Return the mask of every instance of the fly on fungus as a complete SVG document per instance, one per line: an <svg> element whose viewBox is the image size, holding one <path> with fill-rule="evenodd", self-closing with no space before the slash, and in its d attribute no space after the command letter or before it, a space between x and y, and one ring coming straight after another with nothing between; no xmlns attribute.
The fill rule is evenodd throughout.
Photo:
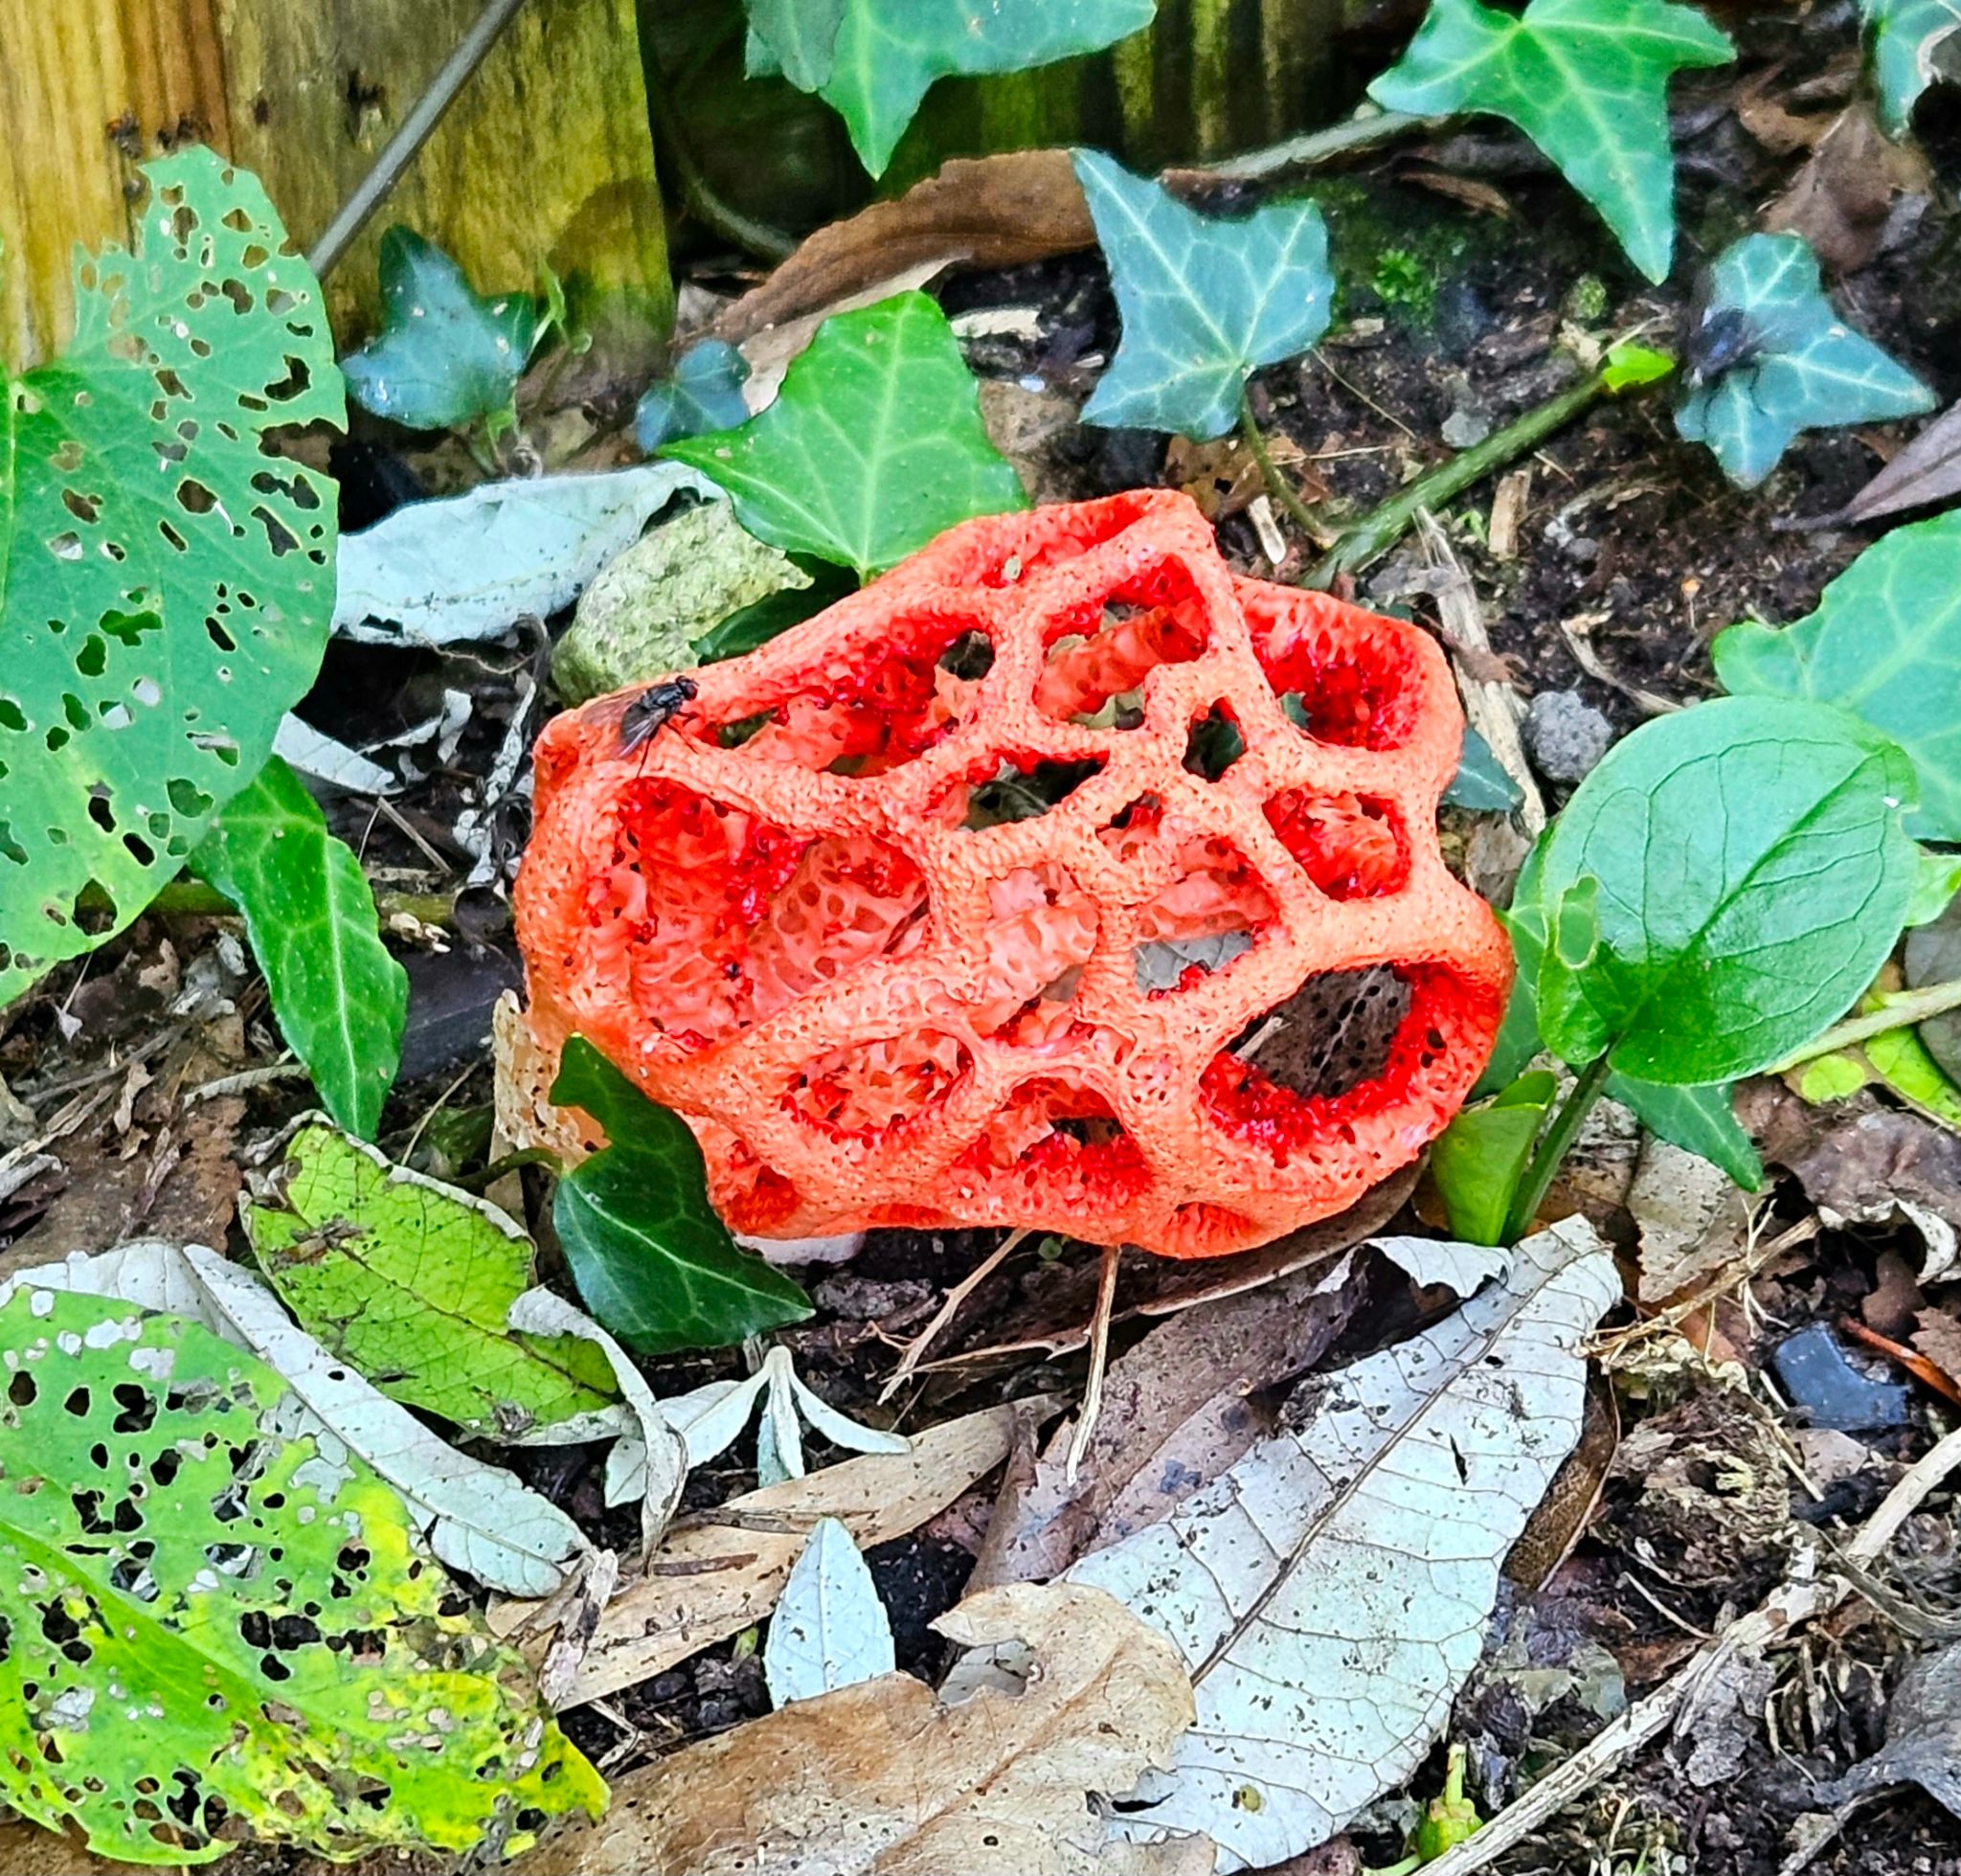
<svg viewBox="0 0 1961 1876"><path fill-rule="evenodd" d="M1489 1054L1510 985L1509 949L1493 913L1445 869L1433 819L1459 755L1462 723L1444 656L1423 631L1312 593L1233 577L1189 500L1157 491L964 523L874 583L755 652L688 674L689 708L626 749L619 696L556 718L536 750L536 826L516 891L535 1035L551 1051L577 1031L696 1130L718 1209L737 1231L788 1239L873 1227L1024 1226L1188 1258L1241 1251L1339 1211L1418 1153L1455 1112Z"/></svg>

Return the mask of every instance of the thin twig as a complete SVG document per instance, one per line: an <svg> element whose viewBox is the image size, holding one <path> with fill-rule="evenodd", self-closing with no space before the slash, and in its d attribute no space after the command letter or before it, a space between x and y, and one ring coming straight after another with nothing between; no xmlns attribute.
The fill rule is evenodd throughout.
<svg viewBox="0 0 1961 1876"><path fill-rule="evenodd" d="M1770 1066L1765 1073L1777 1075L1815 1059L1896 1029L1911 1027L1961 1006L1961 979L1888 994L1876 1008L1837 1023L1813 1041Z"/></svg>
<svg viewBox="0 0 1961 1876"><path fill-rule="evenodd" d="M1396 111L1371 110L1331 126L1214 163L1167 172L1166 181L1243 181L1268 178L1283 171L1311 168L1341 156L1375 147L1416 129L1438 127L1448 120L1422 117Z"/></svg>
<svg viewBox="0 0 1961 1876"><path fill-rule="evenodd" d="M950 1291L930 1322L907 1347L880 1395L880 1404L887 1403L917 1367L929 1346L947 1326L969 1296L1031 1234L1027 1227L1013 1231L980 1264Z"/></svg>
<svg viewBox="0 0 1961 1876"><path fill-rule="evenodd" d="M1073 1485L1099 1417L1108 1365L1109 1341L1122 1245L1113 1244L1104 1247L1096 1300L1090 1329L1090 1366L1083 1398L1069 1448L1065 1469L1065 1483Z"/></svg>

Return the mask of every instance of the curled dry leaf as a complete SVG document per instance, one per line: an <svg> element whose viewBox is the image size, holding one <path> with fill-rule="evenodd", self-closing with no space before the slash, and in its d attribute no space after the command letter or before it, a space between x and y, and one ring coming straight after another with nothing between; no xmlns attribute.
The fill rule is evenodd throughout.
<svg viewBox="0 0 1961 1876"><path fill-rule="evenodd" d="M1911 143L1894 143L1882 134L1870 104L1860 100L1842 112L1819 141L1786 191L1765 213L1762 226L1770 231L1802 234L1825 263L1841 276L1859 272L1877 253L1895 197L1927 192L1932 180L1925 156Z"/></svg>
<svg viewBox="0 0 1961 1876"><path fill-rule="evenodd" d="M935 1625L954 1641L996 1653L995 1672L960 1675L939 1695L907 1675L893 1674L824 1694L680 1752L617 1784L611 1813L599 1827L559 1840L531 1862L546 1876L620 1876L651 1869L714 1876L1113 1876L1210 1871L1213 1848L1201 1841L1149 1847L1119 1842L1091 1794L1127 1793L1147 1769L1162 1764L1193 1713L1190 1686L1173 1645L1102 1592L1075 1585L1015 1585L972 1596Z"/></svg>
<svg viewBox="0 0 1961 1876"><path fill-rule="evenodd" d="M713 1510L677 1521L649 1557L642 1577L616 1597L600 1619L585 1660L560 1705L576 1706L631 1685L769 1616L815 1525L826 1516L840 1520L862 1549L908 1533L951 1504L1007 1456L1019 1419L1047 1414L1047 1401L1006 1405L942 1424L915 1436L911 1452L868 1456L733 1500ZM529 1631L528 1651L541 1660L550 1643L535 1602L506 1601L491 1607L489 1624L500 1637Z"/></svg>

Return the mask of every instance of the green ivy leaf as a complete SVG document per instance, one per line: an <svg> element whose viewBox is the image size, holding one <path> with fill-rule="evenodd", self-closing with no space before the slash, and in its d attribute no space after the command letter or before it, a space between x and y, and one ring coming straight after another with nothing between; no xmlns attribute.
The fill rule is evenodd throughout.
<svg viewBox="0 0 1961 1876"><path fill-rule="evenodd" d="M1616 746L1580 786L1544 839L1529 912L1542 936L1554 907L1562 942L1542 952L1537 970L1538 1025L1552 1051L1577 1065L1598 1054L1603 1032L1613 1037L1610 1064L1633 1078L1674 1085L1720 1082L1758 1071L1812 1038L1852 1005L1898 940L1919 872L1919 850L1900 824L1915 791L1911 764L1896 746L1840 710L1778 698L1728 698L1649 722ZM1567 938L1576 926L1574 889L1589 881L1596 942L1585 957Z"/></svg>
<svg viewBox="0 0 1961 1876"><path fill-rule="evenodd" d="M808 576L808 583L800 587L786 587L734 610L693 641L694 655L704 665L748 653L816 615L858 588L857 578L846 570L813 558L799 561L800 569Z"/></svg>
<svg viewBox="0 0 1961 1876"><path fill-rule="evenodd" d="M1431 1148L1430 1169L1445 1204L1453 1235L1470 1243L1497 1246L1504 1243L1506 1219L1516 1188L1557 1094L1557 1077L1544 1070L1526 1073L1486 1104L1462 1109Z"/></svg>
<svg viewBox="0 0 1961 1876"><path fill-rule="evenodd" d="M694 344L676 361L671 376L651 383L637 406L636 432L642 447L650 453L667 441L741 424L749 415L741 388L749 375L749 366L735 347L715 339L703 339Z"/></svg>
<svg viewBox="0 0 1961 1876"><path fill-rule="evenodd" d="M1860 0L1861 11L1872 34L1874 71L1886 129L1896 138L1906 133L1915 102L1926 89L1944 75L1935 58L1945 42L1961 28L1961 0Z"/></svg>
<svg viewBox="0 0 1961 1876"><path fill-rule="evenodd" d="M533 1246L512 1221L488 1205L389 1162L376 1149L325 1125L311 1124L293 1135L283 1162L243 1217L259 1267L303 1328L394 1399L442 1417L475 1435L498 1440L605 1409L619 1398L609 1361L597 1345L575 1335L532 1336L509 1328L510 1305L533 1285Z"/></svg>
<svg viewBox="0 0 1961 1876"><path fill-rule="evenodd" d="M1483 112L1506 119L1528 136L1602 215L1640 272L1658 283L1669 273L1675 238L1674 163L1667 110L1668 82L1678 69L1721 66L1735 57L1730 38L1691 8L1659 0L1534 0L1520 16L1468 0L1435 0L1400 63L1369 84L1369 95L1386 108L1430 117Z"/></svg>
<svg viewBox="0 0 1961 1876"><path fill-rule="evenodd" d="M775 68L804 91L816 91L843 115L861 161L872 175L881 174L929 87L937 77L1022 71L1105 47L1151 24L1157 0L748 0L752 73Z"/></svg>
<svg viewBox="0 0 1961 1876"><path fill-rule="evenodd" d="M1732 363L1712 373L1689 374L1676 411L1676 427L1684 440L1705 441L1732 481L1747 488L1763 483L1800 431L1902 417L1931 409L1934 399L1925 385L1866 338L1842 324L1823 291L1815 256L1799 235L1756 235L1733 242L1713 265L1702 330L1706 334L1722 325L1732 329Z"/></svg>
<svg viewBox="0 0 1961 1876"><path fill-rule="evenodd" d="M517 383L546 328L531 296L520 293L489 298L476 294L457 261L414 231L396 224L382 237L378 253L384 321L379 335L342 363L349 393L362 409L413 429L437 431L509 411Z"/></svg>
<svg viewBox="0 0 1961 1876"><path fill-rule="evenodd" d="M114 247L78 264L76 336L60 356L11 382L0 372L0 602L8 654L0 677L0 1006L56 961L82 954L128 924L182 865L222 805L258 773L284 712L311 686L324 650L334 596L335 490L331 480L263 451L265 433L289 423L344 422L345 407L318 287L256 180L198 147L146 167L150 192L131 255ZM78 901L90 887L107 897L107 917L78 918Z"/></svg>
<svg viewBox="0 0 1961 1876"><path fill-rule="evenodd" d="M1961 842L1961 510L1895 531L1871 547L1825 589L1814 613L1782 629L1756 623L1737 624L1719 635L1712 649L1718 676L1731 694L1790 696L1835 704L1899 742L1914 762L1920 780L1920 806L1906 825L1922 839Z"/></svg>
<svg viewBox="0 0 1961 1876"><path fill-rule="evenodd" d="M240 907L282 1033L305 1065L327 1108L341 1124L365 1137L372 1137L399 1061L409 994L406 973L382 944L372 893L353 851L330 833L318 804L286 764L270 757L252 785L228 803L203 845L190 857L190 868Z"/></svg>
<svg viewBox="0 0 1961 1876"><path fill-rule="evenodd" d="M736 1245L709 1202L703 1158L692 1134L678 1117L654 1103L580 1036L568 1041L550 1098L557 1105L579 1107L600 1123L610 1144L560 1178L552 1217L575 1283L593 1318L636 1352L651 1356L684 1348L724 1346L809 1317L812 1306L801 1288L764 1260Z"/></svg>
<svg viewBox="0 0 1961 1876"><path fill-rule="evenodd" d="M1208 441L1238 423L1245 380L1257 368L1304 351L1319 338L1329 323L1333 288L1324 222L1312 201L1278 202L1238 218L1201 216L1151 180L1135 176L1099 152L1077 150L1073 159L1109 267L1123 324L1119 349L1082 413L1083 421L1114 427L1144 427Z"/></svg>
<svg viewBox="0 0 1961 1876"><path fill-rule="evenodd" d="M604 1809L604 1785L549 1718L522 1656L492 1638L475 1614L449 1614L455 1588L417 1535L402 1500L355 1452L292 1434L287 1384L259 1358L181 1316L151 1314L110 1299L20 1286L0 1308L0 1331L14 1382L0 1404L0 1617L11 1641L1 1658L0 1797L51 1830L79 1823L93 1850L133 1863L177 1865L221 1856L237 1832L349 1860L373 1848L466 1851L495 1833L510 1855L533 1842L539 1819Z"/></svg>
<svg viewBox="0 0 1961 1876"><path fill-rule="evenodd" d="M980 418L978 391L945 316L931 298L913 291L824 321L808 349L790 365L777 401L737 428L669 443L661 454L689 463L728 491L745 529L773 546L845 565L866 576L888 569L958 521L1027 507L1014 469L990 442Z"/></svg>
<svg viewBox="0 0 1961 1876"><path fill-rule="evenodd" d="M1459 769L1441 799L1446 804L1471 811L1509 812L1522 801L1522 788L1499 760L1484 738L1475 730L1467 726L1463 734Z"/></svg>

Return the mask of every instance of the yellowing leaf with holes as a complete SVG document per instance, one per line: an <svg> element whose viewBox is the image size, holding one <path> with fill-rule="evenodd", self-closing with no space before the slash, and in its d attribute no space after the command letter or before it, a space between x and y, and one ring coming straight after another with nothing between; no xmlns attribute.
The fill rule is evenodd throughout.
<svg viewBox="0 0 1961 1876"><path fill-rule="evenodd" d="M218 809L258 774L283 712L309 688L324 650L334 594L335 496L331 481L264 450L266 431L285 424L344 420L344 401L317 282L295 255L259 184L195 148L146 168L149 193L131 253L113 247L78 264L76 338L58 357L0 388L0 1005L58 961L82 954L136 916L203 838Z"/></svg>
<svg viewBox="0 0 1961 1876"><path fill-rule="evenodd" d="M0 1612L10 1643L0 1666L0 1798L51 1829L78 1823L94 1850L131 1862L171 1865L214 1860L240 1834L347 1857L383 1846L465 1851L489 1839L515 1854L551 1817L603 1809L604 1786L542 1708L528 1667L470 1616L448 1613L453 1588L417 1537L401 1499L358 1455L307 1424L279 1374L185 1316L149 1313L113 1299L19 1286L0 1309L8 1384L0 1400Z"/></svg>

